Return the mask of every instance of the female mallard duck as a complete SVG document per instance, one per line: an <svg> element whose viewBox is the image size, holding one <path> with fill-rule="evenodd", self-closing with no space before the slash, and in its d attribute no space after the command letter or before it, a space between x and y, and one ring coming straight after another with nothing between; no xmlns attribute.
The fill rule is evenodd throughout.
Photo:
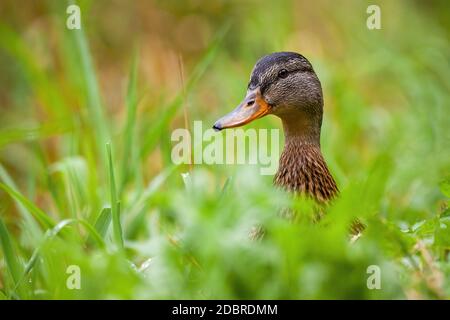
<svg viewBox="0 0 450 320"><path fill-rule="evenodd" d="M220 119L213 125L216 130L241 126L268 114L273 114L281 118L285 136L285 145L280 160L279 167L274 179L275 184L292 192L311 196L320 203L327 202L337 195L338 189L334 180L323 158L320 147L320 138L323 110L323 98L321 84L310 63L306 58L299 54L291 52L281 52L268 55L260 59L256 64L252 72L245 99L235 110Z"/></svg>
<svg viewBox="0 0 450 320"><path fill-rule="evenodd" d="M323 96L320 82L309 61L300 54L292 52L278 52L263 57L256 64L252 72L245 99L235 110L221 118L212 127L217 130L241 126L269 114L277 115L282 121L285 137L285 145L279 163L279 167L274 179L276 185L296 194L303 194L311 197L321 204L327 203L337 195L338 189L322 155L320 147L320 138L323 110Z"/></svg>

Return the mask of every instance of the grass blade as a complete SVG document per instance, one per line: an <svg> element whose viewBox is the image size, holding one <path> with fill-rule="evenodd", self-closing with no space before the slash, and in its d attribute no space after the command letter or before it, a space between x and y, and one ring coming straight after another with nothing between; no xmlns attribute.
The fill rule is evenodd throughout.
<svg viewBox="0 0 450 320"><path fill-rule="evenodd" d="M98 218L95 223L95 228L101 237L104 238L111 222L111 208L107 207L103 208Z"/></svg>
<svg viewBox="0 0 450 320"><path fill-rule="evenodd" d="M118 248L123 248L123 237L120 219L120 210L119 203L117 198L117 194L115 180L111 150L111 146L109 142L106 145L107 150L108 166L109 172L110 190L111 210L112 214L113 230L113 234L115 242Z"/></svg>
<svg viewBox="0 0 450 320"><path fill-rule="evenodd" d="M89 47L82 27L81 29L71 30L70 34L74 34L77 53L80 58L81 64L81 72L84 80L89 116L93 130L96 134L97 144L100 154L103 155L103 147L105 142L109 140L109 133L106 119L104 113L103 107L93 62L91 57Z"/></svg>
<svg viewBox="0 0 450 320"><path fill-rule="evenodd" d="M91 224L84 220L80 219L66 219L61 221L52 228L47 231L43 240L37 248L33 252L31 257L27 263L24 270L16 282L14 290L16 290L27 275L33 268L39 256L41 248L50 240L59 234L64 228L73 224L78 223L84 226L89 233L89 239L93 239L97 242L98 246L102 249L105 247L105 243L100 235ZM1 225L1 219L0 222Z"/></svg>
<svg viewBox="0 0 450 320"><path fill-rule="evenodd" d="M220 193L220 199L221 199L226 195L229 190L232 179L232 177L227 177L227 178L224 184Z"/></svg>
<svg viewBox="0 0 450 320"><path fill-rule="evenodd" d="M136 153L133 151L137 147L133 140L136 124L137 98L137 59L136 55L133 60L132 67L130 73L126 101L127 115L125 128L124 133L124 142L121 165L122 164L120 187L119 188L119 194L121 194L123 189L125 185L129 179L130 171L129 169L130 165L130 158L134 161Z"/></svg>
<svg viewBox="0 0 450 320"><path fill-rule="evenodd" d="M13 248L11 239L8 230L0 217L0 242L7 268L13 280L14 284L16 284L19 282L22 272L22 267Z"/></svg>
<svg viewBox="0 0 450 320"><path fill-rule="evenodd" d="M0 188L2 189L7 193L15 200L28 210L29 213L32 214L35 219L42 225L47 228L52 228L55 224L52 218L51 218L43 211L26 198L20 193L7 185L0 183Z"/></svg>
<svg viewBox="0 0 450 320"><path fill-rule="evenodd" d="M18 210L24 221L24 226L28 229L35 239L39 239L43 233L40 228L38 224L25 206L18 200L14 199ZM7 185L11 186L12 189L17 189L17 188L14 182L2 165L0 163L0 180Z"/></svg>
<svg viewBox="0 0 450 320"><path fill-rule="evenodd" d="M129 223L127 227L127 238L131 239L135 237L139 229L142 225L142 221L144 221L145 215L148 211L146 209L153 196L157 193L161 186L165 183L168 178L175 170L176 166L172 165L165 169L153 179L146 188L143 193L138 196L133 202L133 206L129 210L129 215L132 216Z"/></svg>
<svg viewBox="0 0 450 320"><path fill-rule="evenodd" d="M85 227L85 228L89 233L89 238L90 238L94 239L98 246L102 249L105 247L105 242L104 244L103 238L98 232L95 227L94 227L87 221L83 219L79 219L75 221L77 222Z"/></svg>
<svg viewBox="0 0 450 320"><path fill-rule="evenodd" d="M36 140L43 139L63 133L68 131L69 127L64 127L58 124L54 125L46 125L48 124L40 126L27 128L18 128L4 129L0 131L0 148L12 143L16 143L26 141L31 141Z"/></svg>

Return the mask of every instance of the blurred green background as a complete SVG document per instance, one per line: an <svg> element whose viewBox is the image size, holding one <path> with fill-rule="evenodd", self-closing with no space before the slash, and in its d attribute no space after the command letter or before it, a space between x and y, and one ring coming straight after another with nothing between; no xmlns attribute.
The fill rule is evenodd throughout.
<svg viewBox="0 0 450 320"><path fill-rule="evenodd" d="M445 299L450 297L450 212L447 205L450 197L449 48L450 19L447 1L271 1L75 1L1 1L0 10L0 298L11 299L121 299L212 299L346 299ZM341 190L340 198L328 209L326 217L314 225L306 217L311 209L310 203L290 198L272 187L271 176L260 176L257 166L217 165L175 166L171 160L171 131L201 120L205 129L242 99L251 70L258 57L274 51L296 51L310 59L323 85L325 104L322 150ZM82 30L66 29L66 7L73 2L81 7ZM357 216L367 224L367 230L354 245L348 241L347 225ZM367 5L380 5L382 30L367 30ZM381 272L381 290L370 290L367 286L369 265L379 265ZM81 288L73 291L66 286L69 265L80 266ZM305 214L292 223L278 217L277 212L283 206L294 206ZM268 116L248 126L255 128L281 128L280 120ZM258 241L249 240L248 233L257 223L266 226L266 236Z"/></svg>

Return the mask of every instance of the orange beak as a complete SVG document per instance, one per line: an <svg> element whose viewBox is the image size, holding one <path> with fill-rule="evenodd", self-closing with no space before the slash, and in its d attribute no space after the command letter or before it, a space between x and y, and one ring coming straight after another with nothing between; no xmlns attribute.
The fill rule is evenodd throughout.
<svg viewBox="0 0 450 320"><path fill-rule="evenodd" d="M214 124L213 128L218 131L228 128L237 127L244 125L256 119L260 118L264 116L270 112L270 105L265 101L260 92L259 88L249 92L245 98L237 108L228 114L221 118Z"/></svg>

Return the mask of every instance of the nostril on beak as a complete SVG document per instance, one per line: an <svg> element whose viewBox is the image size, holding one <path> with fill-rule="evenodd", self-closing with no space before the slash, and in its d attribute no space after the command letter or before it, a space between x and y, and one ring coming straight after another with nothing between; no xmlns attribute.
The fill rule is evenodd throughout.
<svg viewBox="0 0 450 320"><path fill-rule="evenodd" d="M248 107L253 105L255 102L255 100L251 99L253 100L249 100L246 105L248 106Z"/></svg>

